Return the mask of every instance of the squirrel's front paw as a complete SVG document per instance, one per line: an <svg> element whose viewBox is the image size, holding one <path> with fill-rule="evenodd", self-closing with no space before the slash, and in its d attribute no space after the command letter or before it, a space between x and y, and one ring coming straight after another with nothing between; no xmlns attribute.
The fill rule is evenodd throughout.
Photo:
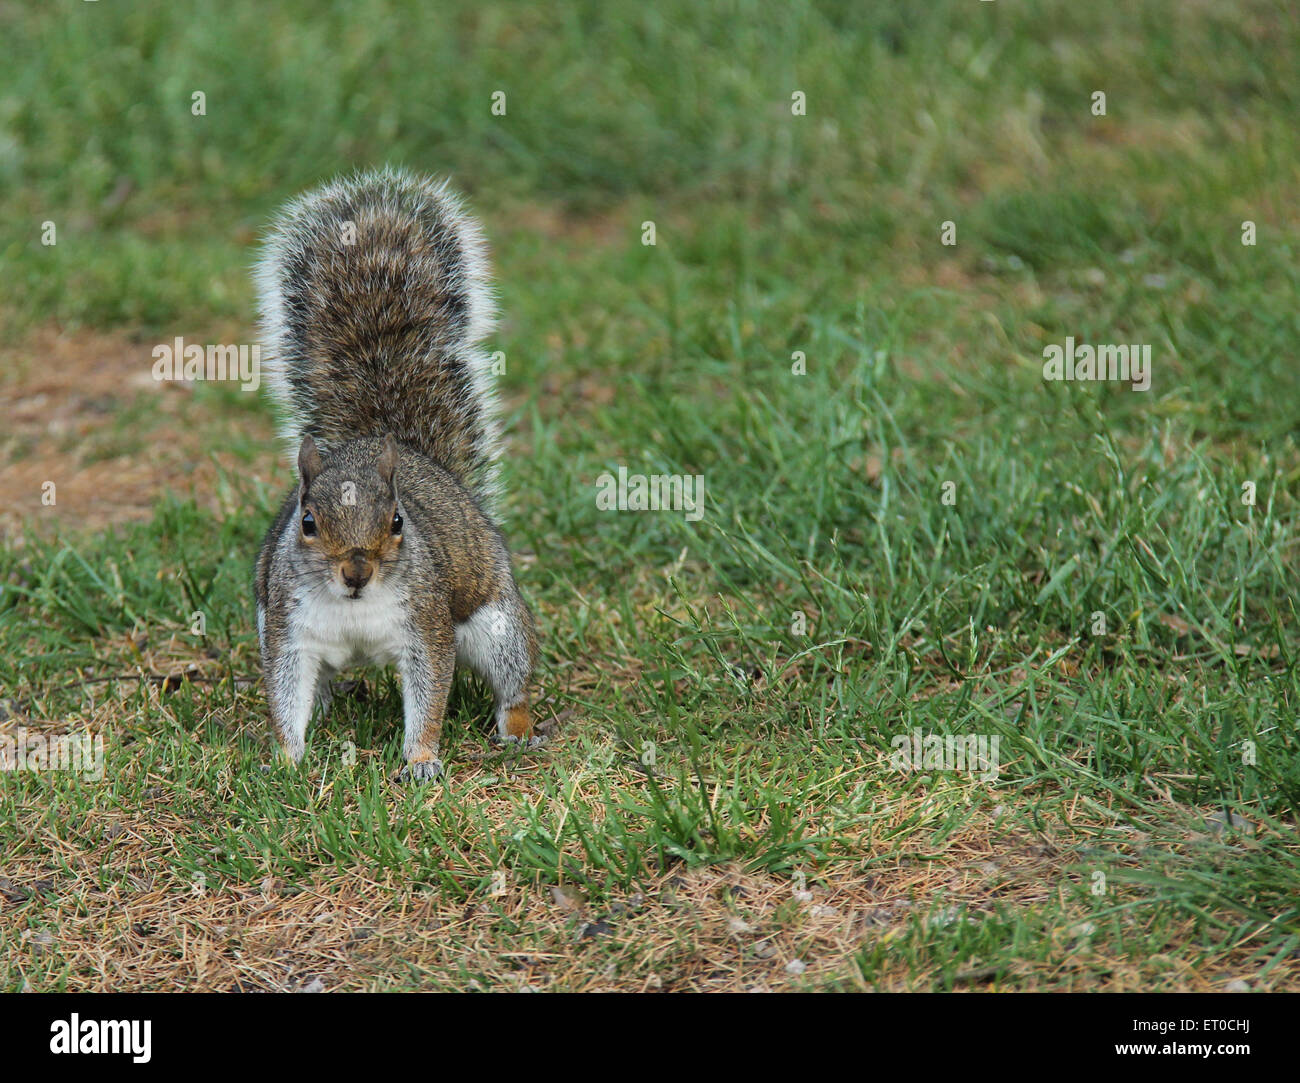
<svg viewBox="0 0 1300 1083"><path fill-rule="evenodd" d="M397 777L398 783L420 783L432 781L439 777L443 771L442 761L438 759L431 759L413 762L409 762L403 766Z"/></svg>

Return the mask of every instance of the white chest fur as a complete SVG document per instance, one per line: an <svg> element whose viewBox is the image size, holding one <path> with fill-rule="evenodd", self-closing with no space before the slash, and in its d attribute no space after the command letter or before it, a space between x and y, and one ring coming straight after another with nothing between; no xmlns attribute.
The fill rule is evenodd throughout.
<svg viewBox="0 0 1300 1083"><path fill-rule="evenodd" d="M318 590L301 599L295 607L292 619L298 630L297 643L302 651L316 656L327 666L336 671L352 666L371 664L384 665L396 662L403 648L405 620L397 594L384 583L368 586L359 598L340 597Z"/></svg>

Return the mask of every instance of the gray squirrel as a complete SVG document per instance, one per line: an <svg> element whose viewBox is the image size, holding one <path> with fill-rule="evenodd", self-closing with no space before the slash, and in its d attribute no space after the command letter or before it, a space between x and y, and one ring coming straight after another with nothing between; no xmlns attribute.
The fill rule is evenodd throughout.
<svg viewBox="0 0 1300 1083"><path fill-rule="evenodd" d="M387 168L333 181L289 203L271 227L254 274L259 299L266 385L281 409L282 435L296 455L299 482L286 497L256 560L255 592L264 681L271 719L289 759L300 761L314 704L328 709L330 677L356 664L394 664L403 682L405 763L400 779L423 782L441 774L440 735L454 668L459 663L481 676L494 692L496 732L500 741L535 743L527 688L537 653L533 618L514 581L510 555L494 515L499 432L490 361L479 345L493 326L495 309L482 230L445 185Z"/></svg>

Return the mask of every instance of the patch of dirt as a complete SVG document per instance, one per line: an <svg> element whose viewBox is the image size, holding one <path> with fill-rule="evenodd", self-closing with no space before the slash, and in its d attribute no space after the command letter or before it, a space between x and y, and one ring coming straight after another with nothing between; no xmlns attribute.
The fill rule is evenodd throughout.
<svg viewBox="0 0 1300 1083"><path fill-rule="evenodd" d="M148 519L155 500L166 491L197 496L203 504L213 505L214 480L221 470L269 476L280 454L268 414L246 410L235 411L196 401L195 384L154 381L152 373L154 341L137 341L124 332L67 331L45 326L0 351L0 533L16 537L26 530L80 529L97 530L125 521ZM191 337L190 341L241 341L235 335ZM254 449L241 456L231 449L240 446Z"/></svg>
<svg viewBox="0 0 1300 1083"><path fill-rule="evenodd" d="M514 228L572 247L579 248L595 246L612 247L622 243L640 242L642 215L638 214L634 206L626 202L597 212L569 213L559 206L548 203L522 202L509 206L509 216Z"/></svg>

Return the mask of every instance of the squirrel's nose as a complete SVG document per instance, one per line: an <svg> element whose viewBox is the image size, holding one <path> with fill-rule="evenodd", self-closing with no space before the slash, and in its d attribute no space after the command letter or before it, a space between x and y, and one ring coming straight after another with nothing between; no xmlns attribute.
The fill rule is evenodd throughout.
<svg viewBox="0 0 1300 1083"><path fill-rule="evenodd" d="M340 569L344 583L349 589L358 590L366 585L372 576L373 570L371 564L364 554L355 550Z"/></svg>

